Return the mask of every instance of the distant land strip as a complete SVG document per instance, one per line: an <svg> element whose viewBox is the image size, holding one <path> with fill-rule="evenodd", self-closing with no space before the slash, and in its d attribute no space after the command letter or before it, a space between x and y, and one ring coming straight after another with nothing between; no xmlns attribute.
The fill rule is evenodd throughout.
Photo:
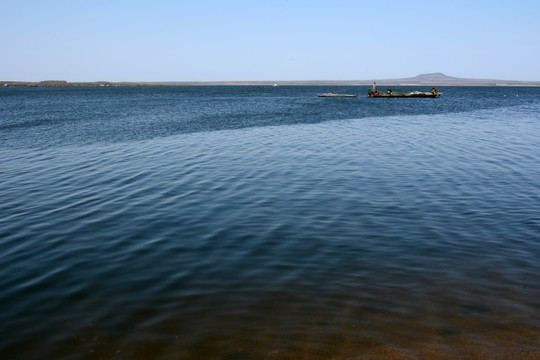
<svg viewBox="0 0 540 360"><path fill-rule="evenodd" d="M131 86L198 86L221 85L245 85L266 86L285 85L308 86L372 86L374 82L382 86L540 86L540 81L525 81L480 79L460 78L448 76L441 73L432 73L428 74L421 74L414 77L397 79L350 80L329 80L297 81L201 81L179 82L112 82L106 81L84 82L70 82L62 80L50 80L35 82L11 81L0 81L0 86L7 87L108 87Z"/></svg>

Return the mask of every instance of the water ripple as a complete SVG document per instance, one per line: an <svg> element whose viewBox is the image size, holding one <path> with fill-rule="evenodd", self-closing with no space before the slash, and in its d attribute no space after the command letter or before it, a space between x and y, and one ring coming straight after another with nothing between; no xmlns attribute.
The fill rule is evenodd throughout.
<svg viewBox="0 0 540 360"><path fill-rule="evenodd" d="M465 112L364 117L308 124L177 134L148 140L35 149L9 149L1 153L0 190L0 301L4 310L0 315L1 330L9 336L0 339L0 354L4 358L87 358L100 357L149 358L326 358L416 358L442 354L460 358L515 356L521 348L529 358L539 355L540 235L540 153L538 107L528 103L499 110L483 109Z"/></svg>

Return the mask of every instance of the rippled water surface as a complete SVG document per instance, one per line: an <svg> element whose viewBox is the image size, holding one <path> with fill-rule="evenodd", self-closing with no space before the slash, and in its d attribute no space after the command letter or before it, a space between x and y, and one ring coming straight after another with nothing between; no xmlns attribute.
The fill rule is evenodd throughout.
<svg viewBox="0 0 540 360"><path fill-rule="evenodd" d="M0 359L295 359L540 358L540 89L503 87L441 88L441 99L368 99L363 88L275 87L216 87L74 88L0 88ZM317 92L361 93L358 98L317 98Z"/></svg>

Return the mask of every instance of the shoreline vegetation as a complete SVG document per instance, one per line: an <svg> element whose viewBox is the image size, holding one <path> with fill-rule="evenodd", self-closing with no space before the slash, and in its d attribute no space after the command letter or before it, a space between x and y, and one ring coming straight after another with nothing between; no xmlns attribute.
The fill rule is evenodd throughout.
<svg viewBox="0 0 540 360"><path fill-rule="evenodd" d="M48 80L35 82L19 81L0 81L0 86L5 87L98 87L143 86L204 86L227 85L276 86L285 85L308 86L371 86L375 81L378 85L385 86L533 86L535 87L540 86L540 81L521 81L478 79L459 78L447 76L441 73L433 73L431 74L421 74L411 78L372 80L340 80L286 81L202 81L180 82L112 82L106 81L84 82L70 82L63 80Z"/></svg>

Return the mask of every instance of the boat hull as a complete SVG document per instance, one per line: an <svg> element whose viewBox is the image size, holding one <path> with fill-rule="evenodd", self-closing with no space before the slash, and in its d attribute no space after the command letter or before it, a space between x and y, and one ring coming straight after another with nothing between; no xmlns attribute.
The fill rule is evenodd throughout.
<svg viewBox="0 0 540 360"><path fill-rule="evenodd" d="M435 94L429 93L411 93L409 94L377 94L379 95L372 94L368 94L368 97L375 98L435 98L440 96L440 94L439 93Z"/></svg>
<svg viewBox="0 0 540 360"><path fill-rule="evenodd" d="M326 94L318 94L318 97L356 97L359 95L357 94L336 94L328 93Z"/></svg>

